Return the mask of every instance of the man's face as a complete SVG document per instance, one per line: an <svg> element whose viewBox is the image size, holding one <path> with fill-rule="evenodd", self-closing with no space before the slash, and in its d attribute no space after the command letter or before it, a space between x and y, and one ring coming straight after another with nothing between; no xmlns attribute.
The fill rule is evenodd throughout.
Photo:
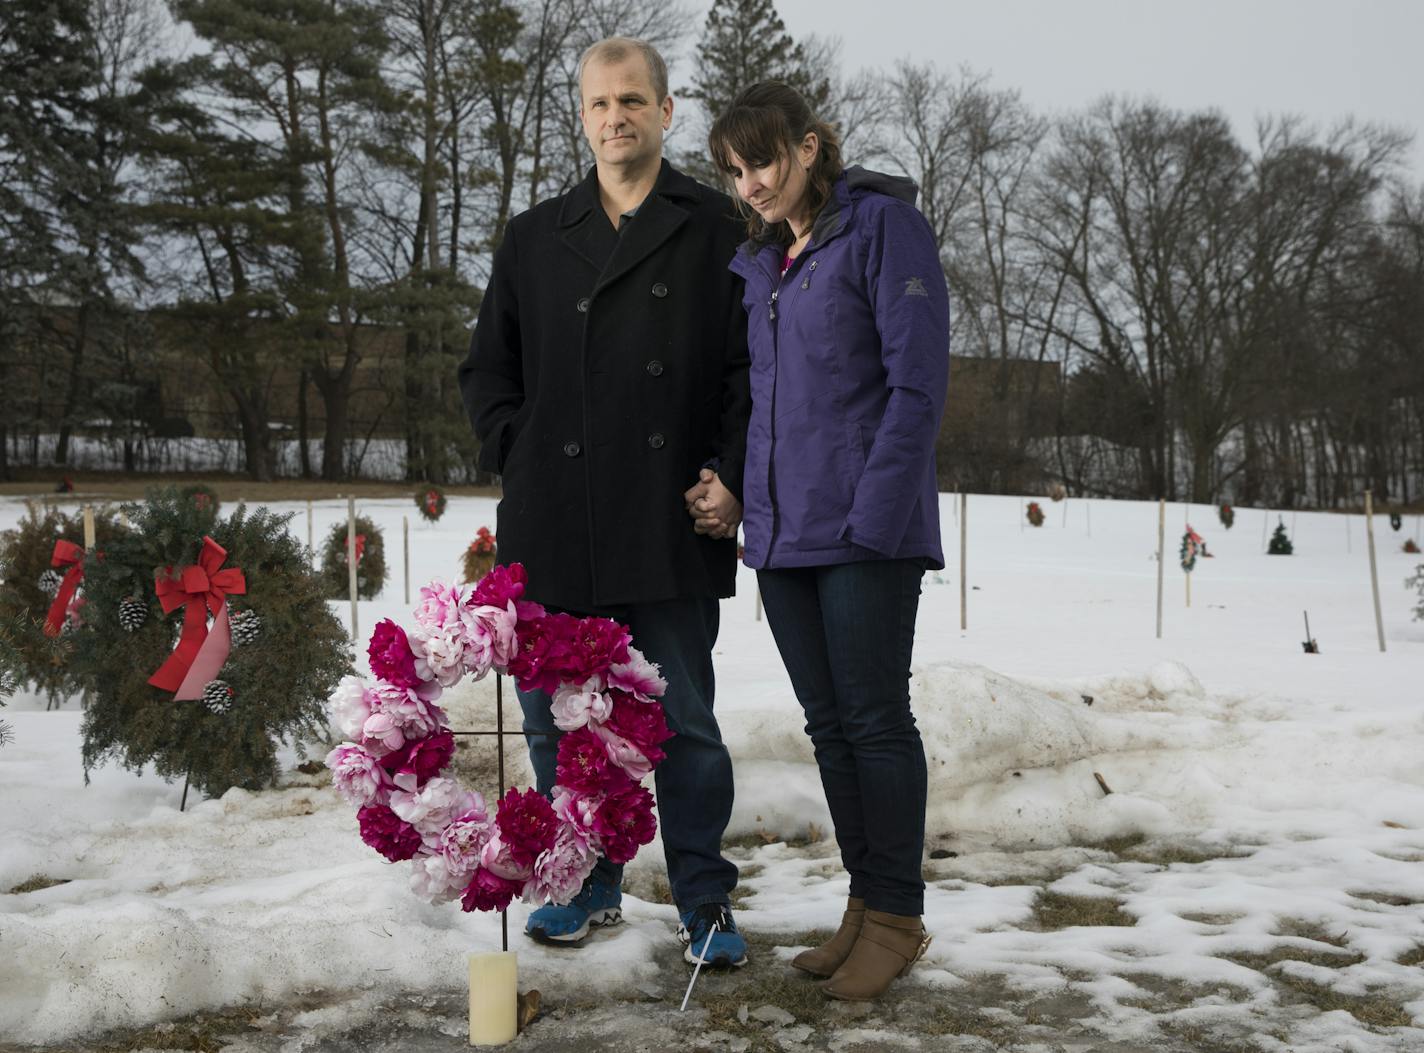
<svg viewBox="0 0 1424 1053"><path fill-rule="evenodd" d="M670 96L658 101L647 64L641 55L635 54L619 62L590 62L585 66L581 88L581 117L587 138L600 166L639 167L661 156L663 133L670 127L673 104Z"/></svg>

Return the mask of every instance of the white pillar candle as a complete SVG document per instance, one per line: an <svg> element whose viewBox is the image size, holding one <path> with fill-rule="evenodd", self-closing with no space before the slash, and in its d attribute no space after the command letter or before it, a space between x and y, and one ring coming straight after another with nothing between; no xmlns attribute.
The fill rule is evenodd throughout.
<svg viewBox="0 0 1424 1053"><path fill-rule="evenodd" d="M489 952L469 955L469 1043L473 1046L490 1046L507 1044L517 1036L517 955L513 952Z"/></svg>

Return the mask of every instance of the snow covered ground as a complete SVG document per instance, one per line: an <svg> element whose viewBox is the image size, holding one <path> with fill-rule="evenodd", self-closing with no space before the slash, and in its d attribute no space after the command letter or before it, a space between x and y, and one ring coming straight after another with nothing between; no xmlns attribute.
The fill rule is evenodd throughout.
<svg viewBox="0 0 1424 1053"><path fill-rule="evenodd" d="M1169 505L1164 638L1155 640L1156 505L1130 502L1046 501L1043 528L1022 527L1019 497L969 497L969 630L960 631L957 501L942 497L947 571L926 577L916 647L915 707L931 761L927 921L936 943L904 987L945 1006L992 981L1014 997L1072 996L1076 1033L1111 1037L1115 1049L1424 1050L1424 630L1402 581L1421 560L1398 549L1421 525L1410 516L1401 535L1375 519L1387 653L1378 651L1361 517L1285 513L1297 554L1265 556L1265 511L1241 508L1229 533L1209 507ZM56 1044L231 1006L308 1007L283 1019L290 1048L314 1048L415 992L460 993L466 953L500 946L499 919L426 904L406 890L406 865L388 865L358 840L352 813L318 776L289 772L280 789L179 805L181 787L107 768L82 783L78 703L47 713L41 699L20 695L3 712L17 739L0 751L0 891L63 882L0 897L0 1043ZM805 840L830 826L796 705L765 624L755 619L754 576L743 570L739 596L725 602L718 653L719 708L736 767L740 926L748 932L794 934L835 925L847 889L830 845ZM613 997L636 1022L641 998L680 997L685 972L669 976L675 911L659 899L660 847L653 845L630 867L626 922L574 952L545 950L514 935L523 985L541 988L547 1005ZM411 522L412 582L457 577L459 556L480 525L495 525L493 500L454 497L440 525ZM362 635L382 616L405 620L399 550L406 499L362 504L385 530L392 578L379 600L360 604ZM821 1034L782 1033L783 1048L885 1048L869 1029L844 1022ZM1175 551L1187 517L1216 557L1198 562L1188 609ZM492 688L490 681L446 696L458 722L489 726ZM462 762L488 796L497 790L478 746ZM315 538L345 516L344 501L316 504ZM0 500L0 530L23 514L19 499ZM1055 1049L1041 1023L1018 1048ZM293 533L306 540L306 504L291 503ZM1302 653L1304 609L1322 653ZM516 935L528 908L514 906L509 926Z"/></svg>

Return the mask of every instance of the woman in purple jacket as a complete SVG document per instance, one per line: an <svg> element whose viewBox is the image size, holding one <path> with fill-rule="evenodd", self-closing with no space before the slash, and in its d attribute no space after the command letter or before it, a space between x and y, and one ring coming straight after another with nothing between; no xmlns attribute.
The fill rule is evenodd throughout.
<svg viewBox="0 0 1424 1053"><path fill-rule="evenodd" d="M770 626L805 716L850 885L850 899L839 930L828 944L799 954L792 965L828 980L823 989L834 998L873 1000L922 955L930 940L922 925L926 760L910 705L908 683L921 576L926 568L942 569L934 448L946 393L949 343L947 290L931 229L914 205L916 187L908 180L843 166L834 130L816 119L800 94L782 83L761 83L743 91L710 130L712 159L733 185L748 221L749 237L729 266L745 279L753 404L743 485L746 564L756 569ZM718 497L715 486L692 510L703 532L734 531L736 509Z"/></svg>

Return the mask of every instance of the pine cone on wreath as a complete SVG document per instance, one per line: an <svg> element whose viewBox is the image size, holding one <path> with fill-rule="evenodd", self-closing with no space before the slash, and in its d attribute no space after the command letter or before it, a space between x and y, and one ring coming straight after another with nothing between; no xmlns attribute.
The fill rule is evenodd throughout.
<svg viewBox="0 0 1424 1053"><path fill-rule="evenodd" d="M213 680L208 683L204 689L202 700L205 707L212 712L218 714L226 713L231 709L233 702L233 689L223 680Z"/></svg>
<svg viewBox="0 0 1424 1053"><path fill-rule="evenodd" d="M141 628L146 621L148 612L146 603L134 597L126 597L119 602L118 609L118 621L124 630L131 633Z"/></svg>
<svg viewBox="0 0 1424 1053"><path fill-rule="evenodd" d="M37 586L42 593L52 596L57 594L62 583L63 576L57 571L50 567L41 573L37 581Z"/></svg>
<svg viewBox="0 0 1424 1053"><path fill-rule="evenodd" d="M252 643L260 635L262 627L261 618L255 610L248 609L235 612L232 616L230 622L231 638L234 645L242 646Z"/></svg>

